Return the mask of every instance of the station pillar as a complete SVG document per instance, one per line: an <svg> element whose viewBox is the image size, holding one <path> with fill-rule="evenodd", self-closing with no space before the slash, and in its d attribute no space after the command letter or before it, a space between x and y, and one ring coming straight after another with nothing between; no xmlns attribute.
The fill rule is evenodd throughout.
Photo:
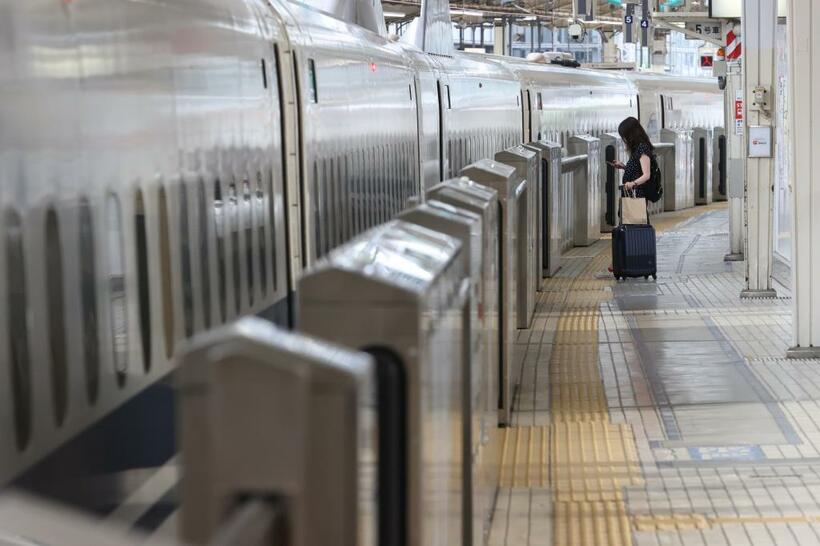
<svg viewBox="0 0 820 546"><path fill-rule="evenodd" d="M816 74L820 73L820 42L815 38L820 22L820 6L815 2L803 0L790 0L788 14L791 79L789 83L791 108L790 117L792 141L792 158L791 182L793 189L792 264L793 347L787 355L794 358L820 358L820 159L816 151L816 144L820 139L820 126L815 122L820 114L820 83L816 79Z"/></svg>
<svg viewBox="0 0 820 546"><path fill-rule="evenodd" d="M774 165L774 148L773 141L775 118L774 112L775 56L775 40L777 20L777 0L743 0L742 34L744 38L743 73L746 115L745 114L746 200L745 214L746 224L746 287L740 295L748 298L775 297L776 293L772 287L773 207Z"/></svg>
<svg viewBox="0 0 820 546"><path fill-rule="evenodd" d="M741 62L729 62L727 68L724 109L725 113L725 128L727 152L727 168L726 193L729 206L729 234L730 246L729 253L724 257L725 261L744 261L744 242L745 234L744 217L745 169L744 108L744 94Z"/></svg>
<svg viewBox="0 0 820 546"><path fill-rule="evenodd" d="M501 22L494 25L494 30L493 53L497 55L507 55L509 36L507 30L506 23Z"/></svg>

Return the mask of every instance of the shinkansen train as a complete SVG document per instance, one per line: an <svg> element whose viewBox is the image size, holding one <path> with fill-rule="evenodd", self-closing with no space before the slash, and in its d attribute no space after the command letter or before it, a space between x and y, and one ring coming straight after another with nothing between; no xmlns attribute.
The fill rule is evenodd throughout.
<svg viewBox="0 0 820 546"><path fill-rule="evenodd" d="M653 134L665 127L722 126L722 96L714 81L598 71L473 54L434 55L301 4L280 0L29 0L0 2L0 310L0 484L17 486L100 514L110 514L175 454L174 397L170 383L176 355L186 338L253 313L286 326L294 324L294 287L302 273L336 246L393 217L437 183L458 174L464 166L521 142L546 139L564 145L572 135L612 133L623 118L638 115ZM153 514L139 525L156 525L173 495L163 490Z"/></svg>

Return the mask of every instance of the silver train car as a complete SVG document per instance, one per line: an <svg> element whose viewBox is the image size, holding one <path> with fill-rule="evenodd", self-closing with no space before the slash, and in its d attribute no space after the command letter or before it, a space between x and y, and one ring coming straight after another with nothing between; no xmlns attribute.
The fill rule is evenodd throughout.
<svg viewBox="0 0 820 546"><path fill-rule="evenodd" d="M100 514L111 514L176 453L172 373L179 347L195 334L254 313L286 326L294 323L294 288L303 271L340 244L398 214L435 184L457 174L466 165L515 144L544 139L565 144L572 135L611 133L628 114L671 125L722 123L714 114L723 102L715 83L539 65L512 59L461 54L432 55L300 4L279 0L78 0L61 2L1 0L0 9L0 321L0 484L16 486ZM173 508L173 487L161 490L150 518L133 522L139 527L157 527Z"/></svg>

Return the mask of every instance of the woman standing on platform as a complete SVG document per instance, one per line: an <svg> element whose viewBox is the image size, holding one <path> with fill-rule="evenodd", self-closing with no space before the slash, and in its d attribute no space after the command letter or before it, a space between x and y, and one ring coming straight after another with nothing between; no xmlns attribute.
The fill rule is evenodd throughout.
<svg viewBox="0 0 820 546"><path fill-rule="evenodd" d="M607 162L614 168L624 170L622 189L623 194L638 198L647 198L646 184L650 182L652 177L652 164L656 162L654 148L649 137L637 118L629 117L619 124L618 132L625 144L629 158L626 165L618 161ZM647 207L646 216L646 223L649 224L649 213ZM614 268L610 266L608 271L613 272Z"/></svg>
<svg viewBox="0 0 820 546"><path fill-rule="evenodd" d="M619 125L618 132L625 144L629 155L629 159L626 165L617 161L608 163L615 168L624 170L623 181L623 187L625 191L635 191L635 197L646 197L644 185L651 180L651 164L654 157L654 147L638 119L629 116Z"/></svg>

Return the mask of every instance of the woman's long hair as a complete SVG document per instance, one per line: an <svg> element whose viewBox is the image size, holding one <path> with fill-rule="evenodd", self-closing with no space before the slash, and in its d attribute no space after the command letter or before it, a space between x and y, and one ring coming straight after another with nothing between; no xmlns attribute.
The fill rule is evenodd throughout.
<svg viewBox="0 0 820 546"><path fill-rule="evenodd" d="M628 117L619 125L618 132L622 139L623 139L630 154L642 143L648 145L650 150L655 150L647 134L641 125L638 119L632 117Z"/></svg>

